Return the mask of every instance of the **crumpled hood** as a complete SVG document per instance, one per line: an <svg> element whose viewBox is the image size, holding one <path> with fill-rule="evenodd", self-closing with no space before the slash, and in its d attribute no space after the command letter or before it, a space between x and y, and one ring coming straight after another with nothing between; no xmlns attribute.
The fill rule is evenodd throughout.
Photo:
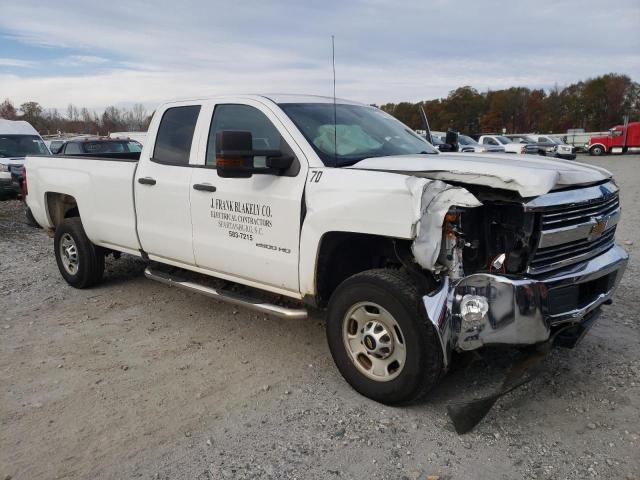
<svg viewBox="0 0 640 480"><path fill-rule="evenodd" d="M347 168L396 172L416 176L475 185L481 185L518 192L523 198L539 196L558 189L595 183L611 178L611 173L604 169L576 162L533 155L528 155L455 153L444 153L440 154L391 156L365 159Z"/></svg>

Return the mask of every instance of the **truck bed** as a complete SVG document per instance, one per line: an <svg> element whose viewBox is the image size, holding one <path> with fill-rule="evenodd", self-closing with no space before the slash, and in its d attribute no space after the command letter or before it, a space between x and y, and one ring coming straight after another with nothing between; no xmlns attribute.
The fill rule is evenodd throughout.
<svg viewBox="0 0 640 480"><path fill-rule="evenodd" d="M140 247L137 239L133 189L133 180L137 164L138 153L126 153L95 156L28 156L25 161L28 183L29 204L36 221L44 227L52 227L51 214L48 208L48 198L56 194L62 194L74 197L79 207L84 229L90 240L97 245L137 254Z"/></svg>

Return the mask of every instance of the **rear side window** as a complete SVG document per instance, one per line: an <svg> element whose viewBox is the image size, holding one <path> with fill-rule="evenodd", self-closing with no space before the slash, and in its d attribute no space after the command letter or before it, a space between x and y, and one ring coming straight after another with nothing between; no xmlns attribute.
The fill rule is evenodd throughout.
<svg viewBox="0 0 640 480"><path fill-rule="evenodd" d="M64 152L66 154L82 154L83 152L79 143L73 142L66 144L66 146Z"/></svg>
<svg viewBox="0 0 640 480"><path fill-rule="evenodd" d="M156 162L177 165L188 165L192 141L195 128L200 109L200 105L192 106L175 107L167 109L163 115L158 131L152 160Z"/></svg>

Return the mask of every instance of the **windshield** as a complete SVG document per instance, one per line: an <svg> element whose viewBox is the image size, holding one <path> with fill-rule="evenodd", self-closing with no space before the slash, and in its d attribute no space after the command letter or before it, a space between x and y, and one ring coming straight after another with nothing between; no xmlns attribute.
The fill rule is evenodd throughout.
<svg viewBox="0 0 640 480"><path fill-rule="evenodd" d="M513 143L512 140L507 137L503 136L497 136L495 137L500 143L505 144Z"/></svg>
<svg viewBox="0 0 640 480"><path fill-rule="evenodd" d="M0 135L0 157L23 157L27 155L32 155L37 156L51 154L40 137L36 135Z"/></svg>
<svg viewBox="0 0 640 480"><path fill-rule="evenodd" d="M298 104L279 104L312 146L326 166L343 166L352 165L366 158L397 155L420 154L437 154L438 152L434 147L408 127L378 108L358 105L339 104L335 106L335 127L334 123L334 105L330 103L314 103Z"/></svg>
<svg viewBox="0 0 640 480"><path fill-rule="evenodd" d="M470 146L474 146L479 145L476 141L472 139L472 138L465 135L459 135L458 139L458 143L462 145Z"/></svg>

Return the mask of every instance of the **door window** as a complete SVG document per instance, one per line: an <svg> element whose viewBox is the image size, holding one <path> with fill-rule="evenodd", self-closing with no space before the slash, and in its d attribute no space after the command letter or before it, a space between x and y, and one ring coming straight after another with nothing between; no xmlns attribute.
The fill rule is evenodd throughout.
<svg viewBox="0 0 640 480"><path fill-rule="evenodd" d="M71 142L66 145L64 152L64 154L73 155L78 154L82 154L83 152L80 144L75 142Z"/></svg>
<svg viewBox="0 0 640 480"><path fill-rule="evenodd" d="M235 104L222 104L215 107L208 138L205 165L216 166L216 149L215 142L217 133L224 130L247 131L252 133L253 150L283 150L285 143L277 129L264 113L252 106ZM265 167L265 157L254 157L254 167Z"/></svg>
<svg viewBox="0 0 640 480"><path fill-rule="evenodd" d="M152 161L174 165L188 165L191 147L196 124L200 109L199 105L175 107L166 110L159 125Z"/></svg>

